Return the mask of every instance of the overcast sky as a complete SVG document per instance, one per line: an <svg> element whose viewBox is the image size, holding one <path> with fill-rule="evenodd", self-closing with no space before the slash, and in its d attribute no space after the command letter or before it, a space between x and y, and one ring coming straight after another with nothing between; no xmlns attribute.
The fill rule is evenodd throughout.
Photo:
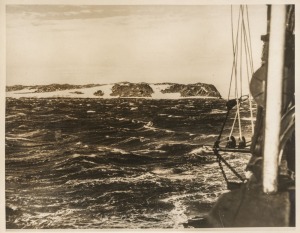
<svg viewBox="0 0 300 233"><path fill-rule="evenodd" d="M7 85L21 84L25 85L59 83L81 84L96 83L110 83L123 81L140 82L167 82L190 83L202 82L214 84L224 97L228 91L233 57L231 37L230 5L222 6L218 5L212 6L74 6L48 5L10 5L6 7L7 15ZM254 70L259 67L262 48L260 36L266 32L266 5L248 5L250 22L254 63ZM236 5L233 9L234 24L237 25L238 11Z"/></svg>

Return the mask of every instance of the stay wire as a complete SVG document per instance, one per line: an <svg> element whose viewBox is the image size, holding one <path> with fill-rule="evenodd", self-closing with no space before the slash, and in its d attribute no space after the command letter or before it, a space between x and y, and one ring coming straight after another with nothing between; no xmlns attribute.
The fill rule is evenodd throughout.
<svg viewBox="0 0 300 233"><path fill-rule="evenodd" d="M250 92L250 77L248 67L250 67L251 71L251 78L254 72L253 69L252 48L251 43L251 36L249 22L248 8L246 4L247 22L248 28L246 28L244 20L244 17L243 20L243 28L245 33L244 34L244 42L246 46L245 47L245 53L246 61L247 73L248 85L249 97L248 101L249 101L250 114L251 124L252 136L254 133L254 120L253 115L252 100ZM248 34L247 32L248 30Z"/></svg>
<svg viewBox="0 0 300 233"><path fill-rule="evenodd" d="M243 31L244 16L244 12L243 14L244 8L243 6L240 7L242 18L241 23L240 27L241 25L240 42L240 96L242 96L242 86L243 70L243 48L242 50L243 46L243 36L245 33L244 29Z"/></svg>
<svg viewBox="0 0 300 233"><path fill-rule="evenodd" d="M247 21L248 29L245 25L244 7L242 4L239 8L239 12L237 28L236 37L234 40L233 15L232 5L231 8L231 32L232 36L233 60L228 97L228 101L229 99L233 82L233 77L235 81L234 89L235 89L234 97L235 96L237 103L237 109L231 130L230 135L232 135L234 126L237 119L239 123L239 128L240 140L242 137L241 126L240 107L240 103L238 85L238 81L240 85L240 95L242 96L243 91L242 89L243 85L242 81L243 73L243 45L245 49L245 54L246 70L248 79L248 83L250 86L249 70L249 66L253 75L253 60L252 53L251 36L249 22L248 9L247 5L245 6L247 17ZM228 110L222 128L214 147L214 152L217 157L218 162L223 176L228 186L229 182L223 167L222 162L229 168L231 172L243 182L244 182L244 178L220 155L216 147L219 147L219 144L223 130L229 114L230 110ZM250 93L249 92L250 109L251 115L251 119L253 119ZM238 65L239 65L239 72L240 76L238 80ZM238 56L240 59L239 64L238 63Z"/></svg>
<svg viewBox="0 0 300 233"><path fill-rule="evenodd" d="M237 67L238 63L236 61L235 74L235 95L237 102L238 103L238 99L239 94L238 89L238 80ZM239 104L238 104L237 105L237 113L238 119L239 133L239 137L241 140L242 136L241 126L240 113L240 108ZM242 49L237 50L240 52L240 84L241 94L242 92L241 80L242 74ZM241 47L242 45L242 33L243 35L242 26L242 22L239 23L238 28L240 27L240 42L241 42L239 46ZM242 21L243 19L243 15L242 6L240 6L239 11L241 14Z"/></svg>
<svg viewBox="0 0 300 233"><path fill-rule="evenodd" d="M252 51L251 35L250 25L249 18L248 10L248 6L246 5L247 21L248 28L249 38L250 51L250 55L251 59L250 58L251 64L252 76L254 72L253 60Z"/></svg>
<svg viewBox="0 0 300 233"><path fill-rule="evenodd" d="M232 44L233 54L235 54L235 47L233 37L234 39L234 35L233 22L233 17L232 4L231 7L231 30L232 28L231 32L232 36L231 34L232 38Z"/></svg>
<svg viewBox="0 0 300 233"><path fill-rule="evenodd" d="M217 150L215 150L215 154L217 157L220 169L227 184L229 183L228 179L225 172L222 164L220 163L222 162L226 165L233 174L243 182L246 180L230 165L221 155L222 154L219 154Z"/></svg>
<svg viewBox="0 0 300 233"><path fill-rule="evenodd" d="M238 113L238 111L236 111L235 117L233 122L229 136L229 138L232 136L234 128ZM237 108L237 110L238 110L238 109Z"/></svg>
<svg viewBox="0 0 300 233"><path fill-rule="evenodd" d="M234 58L233 63L231 76L229 89L228 96L228 101L230 96L233 78L234 75L235 85L235 91L234 95L236 100L238 101L238 94L239 96L238 87L237 68L238 64L237 59L240 51L239 49L239 45L240 27L242 30L241 19L241 7L239 7L239 12L237 28L236 39L234 40L233 34L234 36L233 29L234 31L233 24L233 18L232 5L231 8L231 21L232 41L233 45L236 44L233 47ZM239 130L240 138L242 137L241 134L240 114L239 113L239 103L237 106L237 114L239 121ZM235 121L234 120L232 127L233 129L235 122ZM232 133L232 131L230 134L231 137Z"/></svg>
<svg viewBox="0 0 300 233"><path fill-rule="evenodd" d="M228 185L229 181L224 170L220 157L220 156L217 155L217 160L222 174L224 179L225 180L227 185Z"/></svg>
<svg viewBox="0 0 300 233"><path fill-rule="evenodd" d="M228 96L228 101L229 99L233 82L233 77L235 81L234 89L235 87L235 97L238 103L239 92L238 87L238 83L240 87L240 93L242 96L243 90L243 45L245 50L244 52L245 54L246 69L248 81L248 86L250 86L250 82L249 67L250 66L252 72L253 68L252 49L250 35L251 37L249 22L248 9L247 5L245 6L241 5L239 8L238 24L237 26L236 39L234 39L234 35L233 12L233 8L231 5L231 24L232 44L233 54L234 56L232 69L229 89ZM242 138L241 119L240 108L240 104L237 104L237 111L235 115L234 121L230 132L230 136L232 136L233 131L235 123L238 118L239 132L240 139ZM251 121L252 131L252 135L254 130L253 115L252 102L250 94L250 87L249 89L249 104ZM240 68L239 72L240 76L238 80L238 64ZM245 25L247 23L248 27L247 29ZM241 59L238 62L238 56ZM248 17L245 20L245 15ZM244 14L246 8L246 13ZM251 75L252 77L253 71Z"/></svg>
<svg viewBox="0 0 300 233"><path fill-rule="evenodd" d="M246 60L247 66L246 64L247 70L248 85L249 93L249 99L248 97L249 105L250 112L251 126L251 130L253 136L254 130L254 123L253 114L252 99L250 92L250 82L249 71L248 58L247 54L246 55ZM246 47L245 49L245 54L246 52L247 53Z"/></svg>
<svg viewBox="0 0 300 233"><path fill-rule="evenodd" d="M234 31L233 26L233 14L231 10L231 14L232 26L231 28L232 32L232 44L234 45L233 52L233 63L231 72L230 85L229 84L228 99L227 97L228 101L230 96L231 91L233 76L235 72L236 64L235 65L236 61L236 56L238 43L239 27L237 27L236 40L234 40L233 34L234 36L233 29ZM240 13L239 11L238 21L238 25L239 25L240 19ZM232 5L231 8L232 10Z"/></svg>

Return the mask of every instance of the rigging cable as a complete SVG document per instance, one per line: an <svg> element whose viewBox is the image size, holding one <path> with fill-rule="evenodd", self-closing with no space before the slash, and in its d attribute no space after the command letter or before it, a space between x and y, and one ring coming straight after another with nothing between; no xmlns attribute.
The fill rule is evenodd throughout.
<svg viewBox="0 0 300 233"><path fill-rule="evenodd" d="M241 104L245 99L243 95L242 89L243 85L242 81L243 71L243 66L242 61L246 62L246 69L248 80L249 85L249 67L251 67L253 63L251 54L250 49L248 34L250 35L247 30L246 25L247 22L249 26L249 20L246 20L244 12L245 10L245 6L239 6L238 23L236 29L236 35L234 35L233 10L233 6L231 6L231 30L232 40L233 60L230 81L229 92L228 90L227 112L221 131L216 142L218 145L221 141L221 137L227 120L229 116L229 111L236 105L237 105L234 119L230 133L227 139L228 143L233 142L231 149L236 146L235 142L235 138L232 136L236 122L238 120L239 134L239 148L242 148L246 146L246 141L242 134L241 113L240 115L241 108ZM229 99L231 90L234 88L234 99ZM251 104L250 108L251 116L251 120L253 120L253 109ZM250 95L248 93L247 98L252 104ZM244 61L243 56L246 56ZM239 93L241 95L239 98ZM229 147L229 144L226 145Z"/></svg>
<svg viewBox="0 0 300 233"><path fill-rule="evenodd" d="M242 31L240 33L240 28L242 29L242 27L240 27L241 21L240 19L241 13L241 7L239 11L239 16L238 21L236 38L235 42L235 46L233 66L234 73L235 89L234 88L235 92L234 95L237 102L237 113L234 120L232 128L234 128L234 127L236 120L236 116L238 119L239 128L240 140L242 137L241 131L240 112L240 106L238 100L239 93L238 90L238 56L240 55L241 58L242 52L243 51L239 50L239 36L242 36ZM232 82L233 74L233 72L232 72L230 85L229 90L228 99L229 99ZM232 34L233 36L233 22L232 24ZM229 138L231 138L232 134L232 132L231 131ZM234 39L232 36L232 40L232 41L234 45ZM233 17L231 14L231 21ZM232 15L232 10L231 13ZM241 62L240 65L241 67Z"/></svg>
<svg viewBox="0 0 300 233"><path fill-rule="evenodd" d="M233 63L231 73L230 83L229 87L228 96L227 100L229 100L230 96L232 83L233 77L233 75L235 70L236 64L235 66L236 60L236 54L238 42L239 28L238 26L237 31L236 38L236 42L235 44L233 33L234 35L233 30L233 22L232 23L232 29L231 27L232 32L232 36L233 52L233 58L234 56ZM240 21L240 11L239 13L238 20L238 25ZM232 13L231 15L231 21L233 21L233 20L232 17ZM232 6L231 7L232 9Z"/></svg>
<svg viewBox="0 0 300 233"><path fill-rule="evenodd" d="M249 37L250 53L251 68L252 74L254 73L253 58L252 53L252 49L251 36L250 25L249 21L248 6L246 5L247 21L248 29Z"/></svg>
<svg viewBox="0 0 300 233"><path fill-rule="evenodd" d="M240 49L240 95L242 96L242 63L242 57L243 53L241 52L244 50ZM242 137L242 135L240 113L240 106L239 101L237 105L238 119L239 131L240 141ZM240 27L241 27L240 32L241 30L240 37L240 48L242 48L243 44L242 38L243 36L243 30L242 26L243 16L243 6L240 6L240 10L242 17L241 17L242 19ZM236 90L236 98L237 100L239 96L238 90ZM238 78L236 75L236 89L237 89L238 82Z"/></svg>
<svg viewBox="0 0 300 233"><path fill-rule="evenodd" d="M251 77L252 77L254 73L253 62L252 51L251 36L250 25L249 20L248 7L246 4L247 22L247 27L248 25L247 31L245 26L244 19L243 21L243 25L245 32L246 30L245 37L245 42L247 46L245 48L247 63L248 64L248 55L249 57L251 72ZM253 115L252 98L250 92L249 94L249 100L250 116L251 122L252 136L254 133L254 119ZM247 66L247 72L248 84L250 90L250 79L248 71L248 65ZM249 52L247 54L246 50L247 51ZM247 39L248 37L249 35L249 39ZM248 46L248 42L249 40L249 44ZM247 32L248 29L248 34ZM246 49L247 47L247 50Z"/></svg>
<svg viewBox="0 0 300 233"><path fill-rule="evenodd" d="M233 76L234 74L235 86L235 97L237 101L239 96L239 95L243 96L243 55L245 56L246 68L248 82L248 86L250 86L250 76L249 66L251 70L251 77L253 74L253 66L252 51L250 27L248 12L248 7L242 6L239 7L239 17L238 21L236 38L234 41L233 32L234 31L233 24L233 16L232 5L231 7L231 29L234 58L232 71L234 71L231 75L229 91L228 98L229 99L231 89L233 80ZM236 122L236 118L238 119L239 135L242 140L242 128L241 123L240 104L237 104L237 113L234 120L231 132L229 137L233 136L232 135L233 129ZM248 97L250 114L252 136L254 132L254 123L252 101L252 99L249 93L249 99ZM239 64L239 74L240 76L238 80L238 76L237 67ZM244 55L242 47L245 47ZM238 88L238 83L240 88L240 94ZM247 29L245 25L247 23L248 27ZM246 15L244 13L246 7ZM248 17L246 19L245 15ZM238 57L240 58L238 62Z"/></svg>
<svg viewBox="0 0 300 233"><path fill-rule="evenodd" d="M227 109L226 117L224 122L220 133L217 140L214 145L214 153L217 157L217 160L223 176L226 182L228 187L233 182L229 182L223 167L222 163L224 163L235 175L238 178L243 182L244 178L223 158L219 152L220 150L219 144L221 141L221 136L224 129L225 124L228 118L230 110L236 105L236 111L232 127L229 135L228 140L234 140L234 147L235 149L235 140L232 135L236 121L238 121L239 129L239 138L240 142L238 150L235 151L241 151L244 147L240 146L243 141L246 144L245 138L242 135L241 120L241 116L240 112L241 108L241 103L246 100L245 96L246 96L249 101L249 105L251 117L252 131L252 135L254 126L253 123L253 115L252 102L251 98L250 93L247 95L243 96L243 73L247 72L248 83L250 87L250 80L249 76L253 74L253 68L252 49L249 22L248 12L248 8L243 5L239 7L239 12L237 28L236 34L234 39L233 16L233 11L231 5L231 30L232 38L233 60L228 96ZM230 93L232 88L234 88L234 99L230 100ZM245 56L244 63L246 63L246 68L243 67L243 56ZM245 17L244 10L246 11L247 15L247 20ZM241 89L239 93L238 87ZM248 28L245 25L247 22Z"/></svg>

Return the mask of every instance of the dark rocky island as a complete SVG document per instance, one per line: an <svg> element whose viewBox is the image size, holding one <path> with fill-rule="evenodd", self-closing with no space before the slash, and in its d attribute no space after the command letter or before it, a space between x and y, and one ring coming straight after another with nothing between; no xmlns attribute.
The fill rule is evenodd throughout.
<svg viewBox="0 0 300 233"><path fill-rule="evenodd" d="M98 96L103 96L104 94L105 93L101 90L99 90L93 93L95 94L93 95Z"/></svg>
<svg viewBox="0 0 300 233"><path fill-rule="evenodd" d="M138 83L122 82L124 83L120 83L114 84L114 86L112 88L112 93L110 94L111 96L128 97L151 97L151 94L155 92L153 90L148 83Z"/></svg>
<svg viewBox="0 0 300 233"><path fill-rule="evenodd" d="M200 96L217 97L221 98L221 96L219 92L214 85L210 84L199 83L193 84L183 84L171 83L167 83L171 85L170 86L164 90L162 90L162 93L180 93L181 97L189 97Z"/></svg>

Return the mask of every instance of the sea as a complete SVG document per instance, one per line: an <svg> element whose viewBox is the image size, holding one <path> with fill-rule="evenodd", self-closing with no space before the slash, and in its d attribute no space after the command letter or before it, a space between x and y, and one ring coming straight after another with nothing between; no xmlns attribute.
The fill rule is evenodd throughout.
<svg viewBox="0 0 300 233"><path fill-rule="evenodd" d="M204 218L211 209L219 196L227 191L226 184L215 155L212 150L212 145L216 141L226 115L226 101L222 99L159 99L125 98L104 99L74 98L6 98L5 171L6 229L13 229L169 229L178 229L188 227L187 223L190 219ZM243 176L250 155L237 153L223 153L222 155L237 172ZM241 105L241 122L243 133L247 140L251 140L251 129L249 107ZM236 113L232 110L224 129L224 136L229 134ZM223 166L230 181L238 181L237 177L227 168ZM233 136L238 137L239 131L237 125L233 129Z"/></svg>

